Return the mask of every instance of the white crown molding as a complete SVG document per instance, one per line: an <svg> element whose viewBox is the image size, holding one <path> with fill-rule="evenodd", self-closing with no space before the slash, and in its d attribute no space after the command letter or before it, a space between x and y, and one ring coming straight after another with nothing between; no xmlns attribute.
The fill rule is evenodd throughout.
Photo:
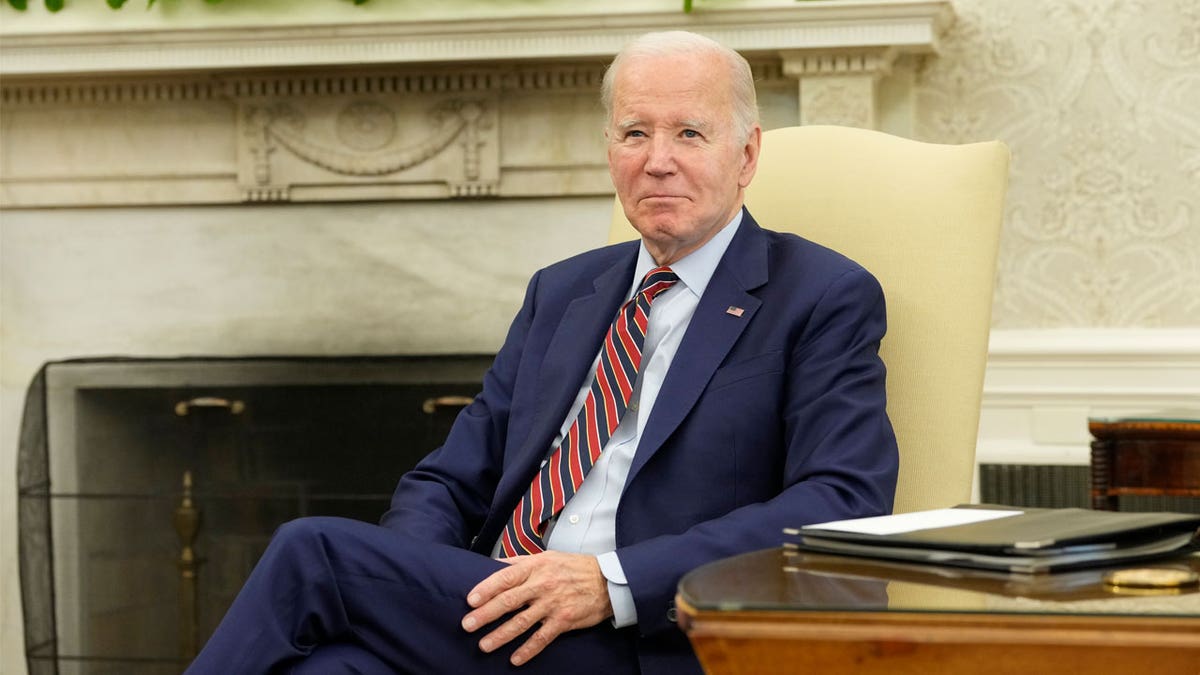
<svg viewBox="0 0 1200 675"><path fill-rule="evenodd" d="M1200 354L1200 329L1192 328L1157 329L1153 328L1075 328L1060 329L994 330L990 335L989 358L995 361L1015 361L1025 359L1087 359L1125 357L1147 358L1181 356L1195 358Z"/></svg>
<svg viewBox="0 0 1200 675"><path fill-rule="evenodd" d="M449 63L543 59L607 59L632 38L648 31L684 28L708 35L737 50L752 54L804 49L892 47L901 52L936 52L938 37L953 17L950 0L830 0L802 3L791 0L775 0L739 7L709 8L686 15L676 11L626 12L600 16L590 14L433 21L396 21L372 24L355 23L261 27L238 27L11 34L0 43L0 74L7 77L226 70L256 68L414 63Z"/></svg>
<svg viewBox="0 0 1200 675"><path fill-rule="evenodd" d="M978 463L1021 463L1088 464L1089 456L1088 417L1116 416L1172 409L1200 410L1200 328L1190 329L1098 329L996 330L991 335L976 456Z"/></svg>
<svg viewBox="0 0 1200 675"><path fill-rule="evenodd" d="M1050 405L1140 407L1170 405L1200 407L1200 329L1072 329L1064 330L992 331L984 389L984 405Z"/></svg>

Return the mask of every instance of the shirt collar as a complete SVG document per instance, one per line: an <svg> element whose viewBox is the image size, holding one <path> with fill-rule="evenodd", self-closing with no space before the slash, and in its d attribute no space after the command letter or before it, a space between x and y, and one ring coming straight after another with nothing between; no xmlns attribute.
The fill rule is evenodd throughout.
<svg viewBox="0 0 1200 675"><path fill-rule="evenodd" d="M744 209L739 209L730 222L702 246L670 266L679 278L683 285L698 297L702 296L717 266L742 222ZM628 296L632 297L645 275L658 266L642 241L640 245L634 278Z"/></svg>

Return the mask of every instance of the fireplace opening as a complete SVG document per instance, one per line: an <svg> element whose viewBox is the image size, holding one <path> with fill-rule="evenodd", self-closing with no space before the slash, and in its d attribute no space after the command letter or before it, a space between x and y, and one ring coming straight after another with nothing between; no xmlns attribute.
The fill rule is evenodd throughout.
<svg viewBox="0 0 1200 675"><path fill-rule="evenodd" d="M22 591L29 673L158 675L178 674L216 626L279 524L305 515L335 515L377 523L399 476L442 442L457 412L478 392L491 355L421 357L86 360L47 364L35 379L27 395L18 468Z"/></svg>

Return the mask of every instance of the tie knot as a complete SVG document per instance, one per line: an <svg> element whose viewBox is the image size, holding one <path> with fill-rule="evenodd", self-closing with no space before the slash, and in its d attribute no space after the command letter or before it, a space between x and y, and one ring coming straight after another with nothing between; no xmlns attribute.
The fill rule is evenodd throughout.
<svg viewBox="0 0 1200 675"><path fill-rule="evenodd" d="M642 282L639 288L639 294L643 294L647 295L648 299L652 299L662 292L666 290L679 280L679 278L670 267L658 267L647 273Z"/></svg>

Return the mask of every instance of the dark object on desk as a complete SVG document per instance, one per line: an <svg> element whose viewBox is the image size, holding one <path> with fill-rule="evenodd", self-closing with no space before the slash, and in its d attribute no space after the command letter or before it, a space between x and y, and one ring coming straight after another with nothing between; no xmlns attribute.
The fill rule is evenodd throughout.
<svg viewBox="0 0 1200 675"><path fill-rule="evenodd" d="M1171 496L1200 497L1200 409L1118 418L1089 418L1089 430L1094 438L1091 448L1092 509L1117 511L1120 496Z"/></svg>
<svg viewBox="0 0 1200 675"><path fill-rule="evenodd" d="M1120 593L1107 579L1112 575L1152 572L1158 574L1189 577L1200 573L1200 555L1181 556L1135 568L1092 568L1055 574L1017 574L998 571L794 551L784 549L784 571L795 577L819 576L846 583L870 580L938 588L940 599L982 594L1034 601L1052 606L1057 603L1111 599ZM1157 588L1145 595L1196 595L1193 609L1200 609L1200 589L1185 582L1170 588ZM944 608L929 606L929 597L916 604L921 595L907 596L913 606L891 604L892 609L908 609L919 611ZM971 603L959 597L954 606ZM803 580L789 580L790 585L803 584ZM869 609L864 603L854 609ZM827 602L822 606L833 606Z"/></svg>
<svg viewBox="0 0 1200 675"><path fill-rule="evenodd" d="M1200 515L1169 513L1119 513L1078 509L1032 509L1014 510L991 506L967 505L949 509L854 520L811 526L786 532L794 536L796 546L810 551L940 565L958 566L1027 574L1055 572L1174 556L1196 549ZM952 518L961 512L978 515L979 520L948 525L930 527L931 517L944 514ZM987 513L1005 515L984 520ZM924 526L916 528L918 518L923 518Z"/></svg>

